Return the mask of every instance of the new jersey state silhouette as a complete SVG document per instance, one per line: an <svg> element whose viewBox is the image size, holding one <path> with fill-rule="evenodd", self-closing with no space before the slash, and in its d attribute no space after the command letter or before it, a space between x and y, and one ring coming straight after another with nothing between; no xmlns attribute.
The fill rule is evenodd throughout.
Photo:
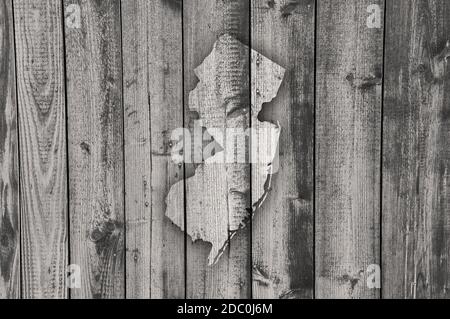
<svg viewBox="0 0 450 319"><path fill-rule="evenodd" d="M200 80L196 88L189 94L189 109L198 113L200 123L221 147L220 151L208 158L196 168L195 175L172 186L166 199L167 206L166 215L170 220L184 231L185 227L184 203L179 199L186 196L186 215L187 233L193 241L201 240L211 243L212 247L208 258L209 266L216 263L238 230L244 228L259 206L263 203L271 184L271 176L275 171L278 142L281 128L277 124L259 121L258 116L264 103L270 102L276 95L284 77L285 69L253 50L249 53L249 48L233 37L225 34L216 41L212 51L194 72ZM235 141L226 140L227 130L250 132L249 143L235 145ZM234 162L224 161L225 154L232 154L249 159L245 162ZM248 111L251 100L251 112ZM251 64L250 72L249 59Z"/></svg>

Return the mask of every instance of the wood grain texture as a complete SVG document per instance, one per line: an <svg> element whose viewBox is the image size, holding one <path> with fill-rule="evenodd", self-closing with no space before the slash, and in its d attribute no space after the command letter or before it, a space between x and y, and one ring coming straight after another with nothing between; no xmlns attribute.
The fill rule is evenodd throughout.
<svg viewBox="0 0 450 319"><path fill-rule="evenodd" d="M450 69L448 63L450 55L450 3L446 1L405 0L395 1L387 0L386 46L386 75L384 105L383 174L383 243L382 247L383 275L383 298L449 298L450 279L449 275L450 229L450 191L449 184L450 156L448 144L450 136Z"/></svg>
<svg viewBox="0 0 450 319"><path fill-rule="evenodd" d="M124 249L124 191L122 73L120 7L120 0L94 1L69 0L64 2L66 46L68 122L70 215L70 233L71 263L81 266L81 289L72 289L71 298L123 298L125 294ZM75 20L77 12L80 12L79 23Z"/></svg>
<svg viewBox="0 0 450 319"><path fill-rule="evenodd" d="M21 171L20 178L22 263L23 298L67 298L65 283L66 268L68 259L67 238L67 197L65 95L64 88L63 26L61 1L51 0L47 1L17 0L14 4L15 26L15 34L17 61L18 118L20 137L20 155Z"/></svg>
<svg viewBox="0 0 450 319"><path fill-rule="evenodd" d="M265 105L259 117L264 120L279 124L281 131L279 146L279 167L273 178L270 192L265 202L255 215L253 222L252 237L253 273L253 298L312 298L314 285L313 240L313 188L314 104L314 17L315 1L303 0L290 5L291 1L278 1L252 0L251 32L252 49L281 65L286 71L283 83L276 97L272 102ZM252 91L262 91L268 82L264 76L256 81L256 87L252 87ZM252 76L257 70L252 71Z"/></svg>
<svg viewBox="0 0 450 319"><path fill-rule="evenodd" d="M0 299L13 299L20 298L20 258L19 207L18 203L19 197L18 174L19 174L18 155L17 118L16 91L15 61L12 4L12 0L1 0L0 5Z"/></svg>
<svg viewBox="0 0 450 319"><path fill-rule="evenodd" d="M0 0L0 299L33 298L171 298L372 298L450 298L450 172L450 65L450 2L444 0ZM204 163L181 163L199 144L179 149L173 131L186 126L195 139L197 119L205 126L199 130L216 139L215 152L203 158ZM221 132L252 127L246 150L230 138L220 141ZM273 137L279 138L278 161L266 163L255 150L270 150ZM69 290L66 281L70 263L80 267L81 288ZM368 287L371 265L382 265L382 290ZM242 155L252 163L214 163L221 153L230 154L237 158ZM202 140L203 151L212 150L210 141ZM269 129L268 135L260 135L258 129ZM379 25L374 21L379 6Z"/></svg>
<svg viewBox="0 0 450 319"><path fill-rule="evenodd" d="M185 101L189 102L189 94L196 86L199 79L195 76L194 71L212 51L214 43L221 35L228 34L248 46L249 30L249 2L240 0L223 1L219 0L197 0L195 1L185 1L183 5L184 29L184 88ZM202 241L191 242L189 237L187 243L187 267L186 271L187 281L186 294L188 298L249 298L251 289L250 258L251 247L250 236L250 227L238 233L229 244L228 248L215 266L208 266L208 256L212 246ZM186 185L186 203L201 203L203 194L191 188ZM222 80L231 82L224 83L224 86L236 86L248 87L249 77L235 80L230 72L228 79L223 76ZM230 54L227 64L231 73L232 64L240 65L241 59L245 59L236 50L236 54ZM243 184L250 184L250 175L244 170L234 178L241 178ZM219 210L224 207L211 207L207 204L199 206L192 205L193 209ZM187 104L185 104L185 126L192 124L191 117ZM214 181L205 176L206 185L214 185ZM226 176L217 177L217 184L221 184ZM248 207L252 206L248 198ZM201 174L201 171L197 170L197 174ZM213 84L216 79L211 79ZM186 178L190 177L186 172ZM238 176L243 174L248 176ZM189 210L185 213L189 215Z"/></svg>
<svg viewBox="0 0 450 319"><path fill-rule="evenodd" d="M185 298L185 234L168 219L165 214L166 206L166 197L172 185L184 177L184 167L172 162L170 154L170 133L175 129L183 126L183 89L182 26L182 12L181 5L175 1L160 0L154 1L147 11L151 21L156 24L148 32L149 49L148 53L149 83L149 92L151 116L152 162L151 176L152 182L152 298ZM176 200L180 203L184 203L184 193Z"/></svg>
<svg viewBox="0 0 450 319"><path fill-rule="evenodd" d="M366 11L369 5L378 4L383 12L383 1L364 1L348 0L344 1L318 0L317 66L316 171L316 298L379 298L379 289L370 290L366 283L368 265L380 263L380 213L379 209L380 191L380 152L382 75L383 53L383 28L368 28L367 21L370 14Z"/></svg>
<svg viewBox="0 0 450 319"><path fill-rule="evenodd" d="M177 128L183 127L182 80L182 14L181 5L173 1L160 0L152 1L143 0L135 1L122 0L125 97L125 126L126 176L127 260L127 298L185 298L185 286L184 233L170 222L165 215L166 209L166 197L172 185L183 178L183 167L173 163L170 154L171 132ZM180 214L184 215L184 193L177 199L181 204Z"/></svg>
<svg viewBox="0 0 450 319"><path fill-rule="evenodd" d="M149 22L147 9L148 1L121 1L123 30L122 29L124 96L125 180L125 204L126 232L126 286L127 298L151 298L151 273L150 269L151 263L151 240L152 196L150 187L151 179L150 175L151 169L150 105L148 95L148 57L147 28Z"/></svg>

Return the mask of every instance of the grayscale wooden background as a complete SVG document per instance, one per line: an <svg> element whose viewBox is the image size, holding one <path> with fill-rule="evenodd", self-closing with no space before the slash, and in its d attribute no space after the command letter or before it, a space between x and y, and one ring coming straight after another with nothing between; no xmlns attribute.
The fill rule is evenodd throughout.
<svg viewBox="0 0 450 319"><path fill-rule="evenodd" d="M0 0L0 298L450 298L450 66L446 63L450 55L450 0L49 0ZM227 32L286 69L285 79L276 98L264 107L263 118L281 123L280 170L273 178L272 191L249 225L234 238L217 266L206 265L210 244L192 241L165 217L165 200L171 185L189 175L187 165L172 165L168 145L171 130L188 125L192 115L186 107L187 96L198 82L193 70L208 56L216 39ZM70 264L81 266L81 288L68 289L66 282ZM368 28L369 6L376 4L381 8L381 27ZM367 286L372 265L381 265L381 289ZM194 195L186 190L184 202Z"/></svg>

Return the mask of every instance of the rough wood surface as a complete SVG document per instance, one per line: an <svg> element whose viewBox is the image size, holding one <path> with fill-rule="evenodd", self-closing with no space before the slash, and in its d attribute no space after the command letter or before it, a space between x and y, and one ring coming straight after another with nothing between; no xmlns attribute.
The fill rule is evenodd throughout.
<svg viewBox="0 0 450 319"><path fill-rule="evenodd" d="M450 208L450 155L448 144L450 136L450 72L448 61L450 54L450 3L444 0L436 1L421 0L409 1L404 0L396 1L388 0L387 5L386 44L386 80L385 84L383 158L383 221L382 225L383 298L450 298L449 290Z"/></svg>
<svg viewBox="0 0 450 319"><path fill-rule="evenodd" d="M362 0L348 0L342 1L318 0L317 56L316 119L316 244L316 289L315 294L317 298L379 298L379 289L369 289L366 283L368 265L380 263L380 183L381 109L383 50L383 28L368 28L367 23L369 5L378 4L383 12L383 1Z"/></svg>
<svg viewBox="0 0 450 319"><path fill-rule="evenodd" d="M15 34L17 61L18 118L20 137L20 161L21 165L20 182L22 262L21 261L23 290L23 298L65 298L67 294L65 282L68 257L67 240L67 185L66 162L66 120L64 81L63 28L61 0L42 1L26 0L14 0Z"/></svg>
<svg viewBox="0 0 450 319"><path fill-rule="evenodd" d="M264 106L260 118L274 122L278 122L281 129L278 170L273 177L271 189L266 201L255 215L252 225L253 293L253 298L312 298L314 282L313 256L313 166L314 102L314 15L315 1L303 0L289 6L290 1L277 1L253 0L252 4L251 35L252 49L269 58L286 69L284 81L276 98L270 103ZM261 76L252 87L252 92L261 91L261 87L267 86L265 77ZM257 73L252 70L252 77Z"/></svg>
<svg viewBox="0 0 450 319"><path fill-rule="evenodd" d="M122 9L122 30L124 93L125 183L125 194L126 242L126 284L127 298L151 298L151 260L150 256L151 248L152 197L150 185L151 181L151 162L150 109L148 93L148 55L147 30L149 21L147 8L149 1L121 1Z"/></svg>
<svg viewBox="0 0 450 319"><path fill-rule="evenodd" d="M219 0L196 0L183 2L184 32L184 63L185 127L192 123L189 108L190 101L189 94L196 86L199 80L195 75L194 71L212 51L215 42L222 34L228 34L243 43L248 45L249 29L249 2L240 0L223 1ZM250 269L250 254L251 250L250 235L250 227L237 234L229 244L228 248L215 266L208 266L208 257L212 246L201 241L193 243L188 238L187 247L187 267L186 271L187 281L186 294L188 298L243 298L250 297L251 286ZM248 73L241 78L234 78L231 72L228 78L222 78L229 85L248 87L249 78ZM186 203L200 203L203 195L186 184ZM240 64L240 60L245 59L238 50L229 56L227 62L230 72L234 63ZM239 173L247 176L235 176L244 183L250 184L250 175L244 170ZM213 210L223 208L199 204L195 209ZM216 176L218 184L224 181L225 176ZM250 198L248 198L246 207L250 208ZM251 102L247 93L247 105ZM245 95L241 99L244 104ZM238 187L246 188L243 184ZM249 61L247 56L247 66ZM207 180L209 176L204 176ZM189 210L185 213L189 215Z"/></svg>
<svg viewBox="0 0 450 319"><path fill-rule="evenodd" d="M165 217L166 209L166 197L172 185L183 178L183 167L172 162L170 151L170 137L173 130L183 127L182 82L182 11L181 4L163 0L151 1L145 0L133 1L123 0L122 4L124 61L125 101L125 144L126 178L127 258L127 298L185 298L185 286L184 233ZM184 216L184 193L176 199L179 213Z"/></svg>
<svg viewBox="0 0 450 319"><path fill-rule="evenodd" d="M64 2L65 12L65 23L67 74L68 131L69 161L70 219L70 233L71 263L81 266L81 288L71 290L71 298L123 298L125 294L124 251L124 208L123 135L122 73L120 9L120 0L94 1L68 0Z"/></svg>
<svg viewBox="0 0 450 319"><path fill-rule="evenodd" d="M16 92L15 61L12 4L12 0L1 0L0 5L0 299L11 299L20 298L20 260L19 207L18 202L19 196L18 175L19 171L18 156L17 117Z"/></svg>
<svg viewBox="0 0 450 319"><path fill-rule="evenodd" d="M185 298L185 234L166 217L166 197L170 188L174 183L183 178L184 172L184 167L172 162L170 154L170 133L175 129L183 126L183 103L182 14L181 4L176 1L159 0L153 3L148 10L150 19L156 26L149 29L149 50L148 54L149 66L149 88L151 120L152 156L152 246L152 298ZM180 206L176 209L180 210L184 201L184 192L176 199Z"/></svg>
<svg viewBox="0 0 450 319"><path fill-rule="evenodd" d="M450 2L446 0L15 0L0 0L0 299L27 298L321 298L449 298L450 208L449 96L450 88ZM377 272L381 263L381 290L377 288ZM174 132L185 127L182 136Z"/></svg>

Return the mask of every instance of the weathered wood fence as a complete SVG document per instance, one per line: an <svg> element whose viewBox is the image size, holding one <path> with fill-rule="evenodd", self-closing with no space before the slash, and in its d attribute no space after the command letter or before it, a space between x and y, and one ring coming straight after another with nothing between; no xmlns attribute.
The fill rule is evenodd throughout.
<svg viewBox="0 0 450 319"><path fill-rule="evenodd" d="M450 65L450 0L25 0L0 0L0 298L450 298ZM287 70L276 99L265 105L261 117L281 125L279 171L273 177L270 193L247 227L238 232L217 264L208 266L209 243L201 241L194 242L165 216L167 194L171 186L192 176L192 167L172 163L170 153L170 131L189 126L192 115L186 104L198 80L194 71L211 51L214 43L222 34L229 34ZM181 210L198 195L187 186L178 206ZM67 278L80 270L80 283L74 290L67 286ZM198 209L217 209L206 205Z"/></svg>

